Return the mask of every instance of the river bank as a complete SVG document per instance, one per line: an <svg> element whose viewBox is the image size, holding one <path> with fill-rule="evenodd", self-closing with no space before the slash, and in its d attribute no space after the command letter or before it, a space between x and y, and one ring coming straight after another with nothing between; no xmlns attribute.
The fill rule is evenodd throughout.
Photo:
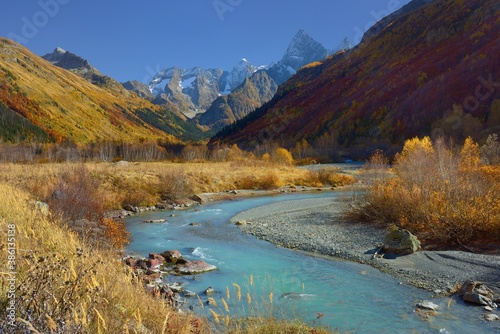
<svg viewBox="0 0 500 334"><path fill-rule="evenodd" d="M270 204L242 212L231 219L231 223L244 222L240 226L243 231L279 246L307 252L312 254L368 264L396 277L400 280L400 284L408 284L434 292L438 297L452 294L468 279L477 281L498 283L500 275L500 256L476 254L459 251L420 251L410 255L391 258L374 258L374 254L387 233L384 229L368 224L346 222L342 220L343 199L332 200L332 199L295 200Z"/></svg>

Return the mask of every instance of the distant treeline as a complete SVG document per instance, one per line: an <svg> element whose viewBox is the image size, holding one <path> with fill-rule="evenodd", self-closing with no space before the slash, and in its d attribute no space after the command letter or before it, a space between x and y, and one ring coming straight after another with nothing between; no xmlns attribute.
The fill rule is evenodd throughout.
<svg viewBox="0 0 500 334"><path fill-rule="evenodd" d="M237 145L216 145L210 148L205 144L175 144L164 142L147 141L132 143L108 141L86 144L77 144L68 140L61 143L39 143L35 142L13 143L0 143L0 162L9 163L48 163L71 162L85 162L89 161L100 162L111 162L123 160L148 162L157 161L228 161L250 158L254 158L257 154L259 158L266 154L273 157L279 146L270 143L259 147L253 152L241 151ZM305 152L302 148L297 156L303 157Z"/></svg>

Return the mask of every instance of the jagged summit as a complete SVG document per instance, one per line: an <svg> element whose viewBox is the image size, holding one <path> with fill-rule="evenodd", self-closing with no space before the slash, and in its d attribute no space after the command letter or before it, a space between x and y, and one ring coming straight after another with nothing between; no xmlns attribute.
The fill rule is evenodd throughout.
<svg viewBox="0 0 500 334"><path fill-rule="evenodd" d="M313 62L323 60L329 55L329 51L318 42L313 39L305 30L301 29L296 33L283 56L279 62L270 66L267 70L270 77L279 85L280 85L286 81L302 67Z"/></svg>
<svg viewBox="0 0 500 334"><path fill-rule="evenodd" d="M328 55L328 50L322 46L320 42L315 41L303 28L296 33L281 60L281 63L286 66L291 68L296 71L306 64L326 58Z"/></svg>
<svg viewBox="0 0 500 334"><path fill-rule="evenodd" d="M85 73L91 71L99 73L96 69L92 67L88 61L81 57L77 55L63 49L58 47L51 53L47 54L41 57L55 65L74 72L76 71Z"/></svg>

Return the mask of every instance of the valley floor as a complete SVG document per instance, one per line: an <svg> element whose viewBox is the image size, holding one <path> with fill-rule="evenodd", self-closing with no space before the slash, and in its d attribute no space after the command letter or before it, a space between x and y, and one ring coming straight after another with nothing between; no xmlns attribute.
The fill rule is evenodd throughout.
<svg viewBox="0 0 500 334"><path fill-rule="evenodd" d="M276 203L256 208L241 213L230 219L234 223L245 220L246 224L240 225L243 231L280 246L307 252L317 255L369 264L398 278L401 282L432 291L437 295L448 295L452 293L468 279L484 282L497 282L500 275L500 256L469 253L460 251L422 251L409 255L392 258L373 258L378 244L382 243L387 231L374 225L347 222L342 219L344 200L323 199L298 200Z"/></svg>

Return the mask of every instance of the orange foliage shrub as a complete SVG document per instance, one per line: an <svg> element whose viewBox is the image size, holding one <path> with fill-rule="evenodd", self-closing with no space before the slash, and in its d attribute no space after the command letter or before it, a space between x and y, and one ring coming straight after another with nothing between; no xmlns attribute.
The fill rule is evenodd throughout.
<svg viewBox="0 0 500 334"><path fill-rule="evenodd" d="M115 248L120 249L124 248L130 241L130 232L126 228L125 224L123 220L118 220L107 218L102 219L102 223L105 228L105 235L108 240L112 243Z"/></svg>
<svg viewBox="0 0 500 334"><path fill-rule="evenodd" d="M477 246L484 242L500 243L500 165L485 166L481 165L478 146L468 137L460 153L454 153L440 140L433 145L427 138L421 140L417 138L406 142L402 154L397 156L394 168L395 177L377 182L373 186L366 194L364 203L353 210L355 217L384 224L395 224L409 230L426 243L435 242L442 245L461 245L465 244Z"/></svg>

